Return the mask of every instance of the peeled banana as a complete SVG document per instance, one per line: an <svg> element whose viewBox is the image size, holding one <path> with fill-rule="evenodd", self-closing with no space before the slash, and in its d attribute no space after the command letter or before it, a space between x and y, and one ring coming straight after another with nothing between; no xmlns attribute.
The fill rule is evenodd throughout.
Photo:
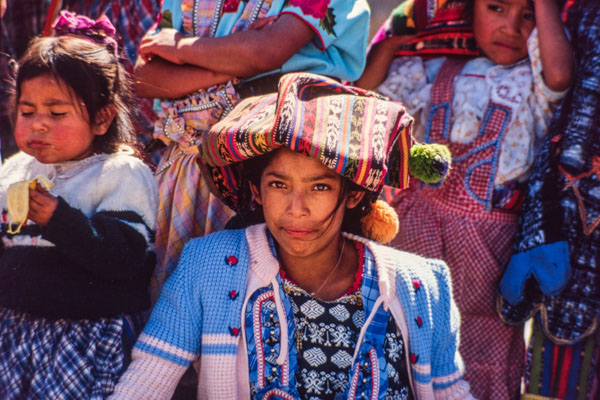
<svg viewBox="0 0 600 400"><path fill-rule="evenodd" d="M11 221L8 225L7 233L12 234L18 234L20 231L22 226L27 220L29 208L29 189L35 189L38 182L48 190L50 190L53 185L53 183L43 176L38 176L33 179L17 182L10 185L7 191L7 208ZM18 225L14 230L12 223L17 223Z"/></svg>

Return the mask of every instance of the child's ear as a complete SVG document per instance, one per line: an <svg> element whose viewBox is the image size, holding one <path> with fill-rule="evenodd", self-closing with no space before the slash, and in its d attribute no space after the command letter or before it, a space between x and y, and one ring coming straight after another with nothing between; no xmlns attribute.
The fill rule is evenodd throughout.
<svg viewBox="0 0 600 400"><path fill-rule="evenodd" d="M261 195L259 190L253 183L249 182L249 186L252 194L255 200L258 204L262 206L262 200Z"/></svg>
<svg viewBox="0 0 600 400"><path fill-rule="evenodd" d="M351 191L349 195L346 200L346 208L351 209L357 206L365 195L365 191Z"/></svg>
<svg viewBox="0 0 600 400"><path fill-rule="evenodd" d="M93 134L100 136L105 134L110 126L116 115L116 108L112 105L107 105L99 111L96 116L96 120L93 127Z"/></svg>

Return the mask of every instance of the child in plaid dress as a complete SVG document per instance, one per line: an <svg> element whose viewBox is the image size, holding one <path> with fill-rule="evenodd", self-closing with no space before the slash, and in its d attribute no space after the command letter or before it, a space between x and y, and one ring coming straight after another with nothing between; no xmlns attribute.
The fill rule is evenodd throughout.
<svg viewBox="0 0 600 400"><path fill-rule="evenodd" d="M416 184L392 200L403 222L393 245L398 248L446 261L451 269L456 300L461 313L461 350L466 366L466 376L477 398L511 399L518 393L524 357L523 330L503 325L496 312L496 298L499 280L512 252L511 244L517 227L516 211L521 203L522 188L529 174L540 139L545 135L554 104L563 96L571 81L572 53L560 17L559 1L500 0L475 0L467 2L466 11L472 21L474 37L482 56L468 60L450 57L427 59L420 57L388 57L402 40L394 38L386 48L385 40L374 50L384 53L388 64L376 62L376 53L360 83L386 80L377 88L380 92L404 103L410 113L416 117L416 136L425 141L448 144L453 156L453 170L441 186Z"/></svg>
<svg viewBox="0 0 600 400"><path fill-rule="evenodd" d="M150 307L148 288L155 260L152 246L158 191L150 169L134 153L129 78L119 61L113 26L105 17L95 21L64 12L55 25L56 37L36 38L22 57L14 86L16 114L14 137L21 151L7 160L0 170L0 206L2 210L0 230L0 399L102 399L111 393L127 362L129 349L141 324L141 314ZM27 187L27 221L13 221L11 194L17 184L38 178L49 186Z"/></svg>

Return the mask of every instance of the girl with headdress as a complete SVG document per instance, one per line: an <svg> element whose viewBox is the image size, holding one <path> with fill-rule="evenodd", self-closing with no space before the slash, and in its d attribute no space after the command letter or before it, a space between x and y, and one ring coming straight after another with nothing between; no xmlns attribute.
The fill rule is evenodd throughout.
<svg viewBox="0 0 600 400"><path fill-rule="evenodd" d="M524 345L522 329L504 325L498 318L495 303L500 278L512 253L512 241L517 228L517 213L540 140L544 137L554 106L564 96L572 78L572 51L560 18L561 0L517 0L415 1L414 6L444 4L425 31L415 37L384 38L374 49L364 75L358 84L373 85L382 93L402 102L416 119L415 136L423 141L447 144L452 153L453 169L442 185L416 185L395 197L393 204L404 223L393 245L398 248L446 261L452 273L456 300L462 317L461 353L465 359L467 380L472 384L474 395L481 399L511 399L518 395L524 357ZM472 34L471 39L463 32L462 40L450 41L457 46L442 52L426 45L427 34L434 35L437 24L449 30L437 36L438 42L446 35L451 38L466 27ZM462 57L473 39L481 56L473 58ZM399 44L403 56L411 49L416 56L393 57ZM420 13L414 8L415 22ZM465 12L456 12L460 4Z"/></svg>
<svg viewBox="0 0 600 400"><path fill-rule="evenodd" d="M396 187L406 187L411 120L400 104L386 101L383 97L313 74L288 74L280 80L278 94L253 97L242 101L227 117L210 129L202 144L202 158L212 170L211 189L242 215L257 214L263 222L238 230L227 230L189 241L177 268L165 285L151 317L133 352L133 361L116 389L116 398L169 398L187 366L199 357L199 398L222 399L400 399L471 398L468 384L462 380L462 362L457 350L459 317L452 299L449 274L444 263L389 248L363 236L389 242L397 229L396 215L384 204L373 203L385 182Z"/></svg>
<svg viewBox="0 0 600 400"><path fill-rule="evenodd" d="M8 159L0 170L0 205L2 212L0 245L0 399L42 398L102 399L111 393L127 362L128 354L140 328L142 313L150 307L148 287L154 265L153 234L156 224L157 188L150 169L135 155L131 111L133 107L128 74L118 60L119 54L112 25L106 17L96 21L69 13L62 13L54 27L57 36L34 39L21 60L14 85L16 117L14 135L21 152Z"/></svg>

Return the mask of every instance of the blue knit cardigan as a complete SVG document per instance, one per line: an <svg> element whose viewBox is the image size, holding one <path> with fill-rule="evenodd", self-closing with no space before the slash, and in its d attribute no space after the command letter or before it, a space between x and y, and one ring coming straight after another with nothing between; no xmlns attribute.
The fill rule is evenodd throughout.
<svg viewBox="0 0 600 400"><path fill-rule="evenodd" d="M224 231L190 241L186 246L177 269L167 282L147 324L133 351L132 362L117 387L113 399L169 399L190 362L200 358L199 399L250 399L249 370L257 372L258 379L254 384L261 399L294 399L293 376L295 352L293 315L289 310L289 301L280 286L279 265L270 247L265 224L234 231ZM377 339L377 320L391 314L403 335L412 391L417 399L470 399L469 386L462 378L463 366L458 350L459 315L452 298L449 271L443 263L385 247L357 236L347 235L350 239L365 243L365 253L375 260L372 270L366 269L361 289L365 302L365 324L361 331L350 372L351 380L344 398L383 398L387 384L387 373L379 370L382 346ZM256 290L267 287L263 297L272 299L276 306L277 321L287 321L269 329L265 327L261 315L265 313L256 302L252 308L254 337L276 336L275 354L268 365L264 342L247 346L245 319L249 299ZM258 362L248 365L248 347L258 353ZM275 374L277 379L264 379Z"/></svg>

